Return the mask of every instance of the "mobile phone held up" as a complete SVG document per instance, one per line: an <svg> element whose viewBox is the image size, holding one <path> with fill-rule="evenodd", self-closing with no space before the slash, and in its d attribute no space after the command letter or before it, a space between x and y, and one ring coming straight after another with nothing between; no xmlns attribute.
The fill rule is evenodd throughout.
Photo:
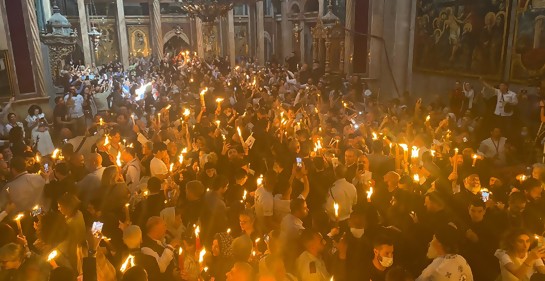
<svg viewBox="0 0 545 281"><path fill-rule="evenodd" d="M98 221L94 221L96 222L93 222L91 231L94 236L97 237L101 236L103 225L103 223Z"/></svg>
<svg viewBox="0 0 545 281"><path fill-rule="evenodd" d="M303 164L302 158L298 157L296 159L296 164L298 168L302 168Z"/></svg>

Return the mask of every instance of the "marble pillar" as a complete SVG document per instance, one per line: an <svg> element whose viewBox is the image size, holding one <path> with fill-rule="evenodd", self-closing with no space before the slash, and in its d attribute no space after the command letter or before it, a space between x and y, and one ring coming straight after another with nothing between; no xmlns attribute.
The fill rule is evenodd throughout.
<svg viewBox="0 0 545 281"><path fill-rule="evenodd" d="M42 52L39 34L40 34L37 22L36 8L34 0L23 0L22 6L25 23L26 37L27 35L28 40L30 59L32 65L35 85L36 94L40 96L47 96L47 91L44 74L45 76L44 58Z"/></svg>
<svg viewBox="0 0 545 281"><path fill-rule="evenodd" d="M410 41L410 25L412 1L397 1L395 9L396 13L395 24L394 47L392 63L393 72L398 91L396 95L402 95L407 88L408 74L409 51L410 47L409 45Z"/></svg>
<svg viewBox="0 0 545 281"><path fill-rule="evenodd" d="M384 51L384 42L376 38L369 38L370 45L369 68L369 78L377 78L381 77L382 58ZM384 30L384 0L372 0L370 4L371 11L370 34L371 34L380 38L383 38ZM345 44L345 48L349 48L348 45ZM345 62L349 62L348 65L351 62L345 60Z"/></svg>
<svg viewBox="0 0 545 281"><path fill-rule="evenodd" d="M248 53L249 57L256 58L257 58L257 54L256 51L257 47L256 43L257 39L257 32L256 25L257 21L256 12L256 3L251 3L253 4L248 4L248 31L249 29L248 35L249 33L248 40L249 48Z"/></svg>
<svg viewBox="0 0 545 281"><path fill-rule="evenodd" d="M18 80L15 69L14 56L13 51L13 47L11 43L11 37L10 33L6 7L5 2L0 0L0 48L5 50L6 48L8 51L8 58L11 62L13 66L7 69L10 82L12 86L11 91L11 96L17 96L20 94L20 90L18 86Z"/></svg>
<svg viewBox="0 0 545 281"><path fill-rule="evenodd" d="M344 52L344 69L340 69L346 73L352 73L352 58L354 51L354 33L352 32L355 28L355 18L356 0L346 0L345 26L346 30L345 29Z"/></svg>
<svg viewBox="0 0 545 281"><path fill-rule="evenodd" d="M264 1L262 0L258 0L256 3L257 25L257 57L259 65L264 66L265 64L265 47L264 24Z"/></svg>
<svg viewBox="0 0 545 281"><path fill-rule="evenodd" d="M94 51L91 45L90 39L88 33L90 25L88 23L86 10L87 8L84 0L77 0L78 13L80 26L78 31L82 39L82 49L84 56L84 63L89 66L93 62L93 58L92 53Z"/></svg>
<svg viewBox="0 0 545 281"><path fill-rule="evenodd" d="M301 65L305 63L306 63L306 56L305 45L306 35L307 35L305 31L306 27L305 26L305 21L303 20L301 20L299 24L300 24L300 28L301 30L299 33L299 47L300 59Z"/></svg>
<svg viewBox="0 0 545 281"><path fill-rule="evenodd" d="M43 0L41 1L44 17L45 21L46 21L51 17L52 13L51 5L50 0Z"/></svg>
<svg viewBox="0 0 545 281"><path fill-rule="evenodd" d="M196 27L197 51L198 57L203 58L205 57L204 50L203 31L204 33L203 24L203 23L201 19L197 17L196 20Z"/></svg>
<svg viewBox="0 0 545 281"><path fill-rule="evenodd" d="M290 27L290 23L288 18L289 16L289 11L288 0L281 0L281 24L282 46L282 58L280 58L280 61L283 62L285 58L289 56L292 51L292 43L293 31Z"/></svg>
<svg viewBox="0 0 545 281"><path fill-rule="evenodd" d="M228 12L227 16L228 24L228 50L229 60L231 68L232 70L235 66L236 62L235 38L234 21L234 12L232 9Z"/></svg>
<svg viewBox="0 0 545 281"><path fill-rule="evenodd" d="M150 12L150 32L152 51L152 55L160 59L164 58L163 57L163 36L161 24L160 1L158 0L149 0Z"/></svg>
<svg viewBox="0 0 545 281"><path fill-rule="evenodd" d="M127 29L126 25L126 21L124 11L123 0L116 0L116 5L117 7L116 12L117 32L119 45L120 57L120 61L122 62L124 69L128 69L130 64L129 61L129 49Z"/></svg>

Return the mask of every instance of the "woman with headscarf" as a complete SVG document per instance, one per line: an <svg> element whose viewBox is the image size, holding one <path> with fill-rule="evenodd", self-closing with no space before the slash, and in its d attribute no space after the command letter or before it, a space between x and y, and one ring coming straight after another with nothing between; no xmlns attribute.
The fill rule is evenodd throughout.
<svg viewBox="0 0 545 281"><path fill-rule="evenodd" d="M209 268L210 275L217 281L226 280L226 273L233 267L234 261L232 255L232 250L231 246L233 239L228 232L222 232L216 234L212 242L212 257Z"/></svg>

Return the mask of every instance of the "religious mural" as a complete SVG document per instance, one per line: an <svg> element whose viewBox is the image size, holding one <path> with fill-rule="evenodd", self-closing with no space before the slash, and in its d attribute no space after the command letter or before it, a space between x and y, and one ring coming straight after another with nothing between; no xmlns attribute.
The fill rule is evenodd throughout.
<svg viewBox="0 0 545 281"><path fill-rule="evenodd" d="M477 76L484 76L492 78L499 78L502 74L506 43L508 25L507 20L509 0L502 0L417 0L417 12L415 28L414 49L414 59L413 68L445 74Z"/></svg>
<svg viewBox="0 0 545 281"><path fill-rule="evenodd" d="M131 57L148 57L151 53L151 46L149 40L149 26L127 26L127 29L130 49L129 50Z"/></svg>
<svg viewBox="0 0 545 281"><path fill-rule="evenodd" d="M244 57L249 57L248 26L245 24L235 24L234 28L235 34L235 53L237 58Z"/></svg>
<svg viewBox="0 0 545 281"><path fill-rule="evenodd" d="M108 24L104 25L98 26L99 31L101 32L101 36L96 54L96 65L108 64L119 59L119 55L118 38L116 28L114 24Z"/></svg>
<svg viewBox="0 0 545 281"><path fill-rule="evenodd" d="M545 1L521 1L518 7L516 17L516 24L513 47L513 53L511 63L510 79L517 82L526 83L533 81L531 80L539 79L545 75Z"/></svg>

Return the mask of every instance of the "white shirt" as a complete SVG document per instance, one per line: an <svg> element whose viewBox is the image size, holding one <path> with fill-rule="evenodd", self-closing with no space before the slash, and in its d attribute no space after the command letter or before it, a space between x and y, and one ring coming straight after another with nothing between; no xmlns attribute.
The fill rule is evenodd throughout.
<svg viewBox="0 0 545 281"><path fill-rule="evenodd" d="M274 196L274 205L273 203L274 210L274 214L275 220L280 221L287 215L291 212L290 206L291 200L286 200L282 199L282 194L277 194L275 195ZM297 198L305 199L302 195L298 195L300 196Z"/></svg>
<svg viewBox="0 0 545 281"><path fill-rule="evenodd" d="M305 251L297 258L296 263L297 270L299 279L302 281L325 281L330 280L330 275L327 271L327 269L323 260L316 257L309 253L310 252Z"/></svg>
<svg viewBox="0 0 545 281"><path fill-rule="evenodd" d="M72 96L73 105L66 104L69 108L69 113L72 119L73 118L79 118L84 116L83 107L82 108L84 100L84 99L82 95L74 95L76 96ZM65 95L64 99L66 103L68 100L69 95Z"/></svg>
<svg viewBox="0 0 545 281"><path fill-rule="evenodd" d="M274 201L273 194L265 189L263 186L261 186L255 190L255 207L256 217L260 219L264 219L262 218L265 217L273 216L274 205Z"/></svg>
<svg viewBox="0 0 545 281"><path fill-rule="evenodd" d="M494 159L494 163L497 165L506 163L506 154L505 150L506 138L502 136L499 141L495 141L490 138L483 140L480 145L478 151L480 153L486 158L490 159Z"/></svg>
<svg viewBox="0 0 545 281"><path fill-rule="evenodd" d="M141 166L140 161L137 159L139 158L135 158L128 163L127 163L123 170L125 175L125 180L131 194L134 194L139 191L138 189L140 181L141 170Z"/></svg>
<svg viewBox="0 0 545 281"><path fill-rule="evenodd" d="M503 250L500 249L495 252L495 257L497 257L499 261L500 265L501 273L501 281L517 281L521 280L524 281L530 280L531 276L536 272L535 267L544 266L542 259L536 259L532 265L532 270L527 272L526 278L521 279L517 278L510 272L504 266L512 262L516 266L521 266L527 258L528 254L523 258L515 258L514 260Z"/></svg>
<svg viewBox="0 0 545 281"><path fill-rule="evenodd" d="M112 92L108 91L104 91L106 92L99 93L95 93L93 96L97 110L98 111L105 111L109 110L108 101L107 103L107 98L110 94Z"/></svg>
<svg viewBox="0 0 545 281"><path fill-rule="evenodd" d="M505 105L508 103L512 105L517 105L518 101L516 93L509 91L505 94L501 94L503 93L498 89L495 90L497 98L497 101L495 109L494 114L498 116L511 116L513 115L513 111L509 112L505 112Z"/></svg>
<svg viewBox="0 0 545 281"><path fill-rule="evenodd" d="M334 205L336 202L339 206L339 216L338 220L343 221L349 218L352 212L352 208L357 202L357 191L354 185L342 178L335 181L329 191L327 197L328 195L325 205L325 209L331 220L336 220Z"/></svg>
<svg viewBox="0 0 545 281"><path fill-rule="evenodd" d="M150 168L151 176L153 177L157 175L163 175L167 174L169 170L165 163L161 160L155 157L151 160L150 164Z"/></svg>
<svg viewBox="0 0 545 281"><path fill-rule="evenodd" d="M9 198L16 206L15 213L32 210L33 207L37 205L41 205L42 197L45 184L45 180L40 175L36 174L31 174L24 172L23 174L19 175L14 179L6 184L6 186L9 190L8 194Z"/></svg>
<svg viewBox="0 0 545 281"><path fill-rule="evenodd" d="M283 218L281 222L280 228L281 232L280 236L283 242L284 241L290 241L299 237L300 232L305 229L301 220L290 213Z"/></svg>
<svg viewBox="0 0 545 281"><path fill-rule="evenodd" d="M472 89L468 90L463 90L465 96L468 100L468 109L472 109L473 102L474 98L474 90Z"/></svg>
<svg viewBox="0 0 545 281"><path fill-rule="evenodd" d="M439 257L435 258L430 265L423 270L421 274L416 280L417 281L473 281L473 277L471 269L464 258L459 255L446 255Z"/></svg>

